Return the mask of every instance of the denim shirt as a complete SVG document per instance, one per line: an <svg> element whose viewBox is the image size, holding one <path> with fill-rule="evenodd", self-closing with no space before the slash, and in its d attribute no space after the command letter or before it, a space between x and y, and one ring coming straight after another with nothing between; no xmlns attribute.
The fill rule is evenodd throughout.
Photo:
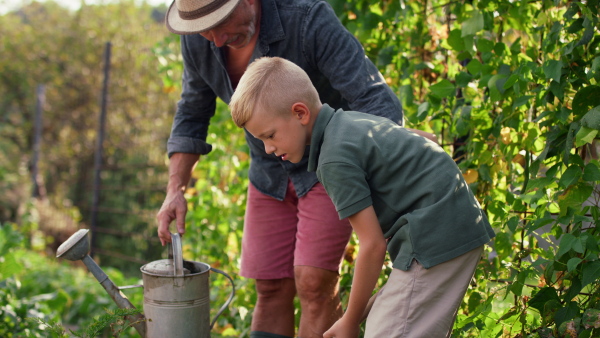
<svg viewBox="0 0 600 338"><path fill-rule="evenodd" d="M402 125L403 121L401 105L396 95L387 85L376 67L365 55L361 44L340 22L329 4L322 0L260 0L262 13L258 40L250 62L263 56L277 56L290 60L305 70L319 93L321 101L334 108L359 111L386 117ZM227 73L223 47L219 48L198 34L181 36L182 55L184 60L183 89L178 105L167 146L169 157L174 153L208 154L213 147L205 142L211 117L215 114L217 96L228 104L234 91ZM289 177L299 197L305 195L318 180L314 172L307 172L308 148L302 161L296 164L281 160L273 154L266 153L262 142L246 132L246 139L249 145L251 160L248 179L261 192L279 200L284 200Z"/></svg>

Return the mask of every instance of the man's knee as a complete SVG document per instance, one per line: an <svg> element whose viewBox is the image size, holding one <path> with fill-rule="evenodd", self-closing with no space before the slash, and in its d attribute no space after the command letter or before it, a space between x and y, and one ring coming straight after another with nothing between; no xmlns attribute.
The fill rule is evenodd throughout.
<svg viewBox="0 0 600 338"><path fill-rule="evenodd" d="M335 272L318 268L306 267L296 267L295 271L296 283L296 289L301 300L314 301L333 299L337 294L338 288L339 275Z"/></svg>
<svg viewBox="0 0 600 338"><path fill-rule="evenodd" d="M294 280L292 279L278 279L274 280L256 280L256 290L259 297L263 299L286 300L294 297L296 292Z"/></svg>

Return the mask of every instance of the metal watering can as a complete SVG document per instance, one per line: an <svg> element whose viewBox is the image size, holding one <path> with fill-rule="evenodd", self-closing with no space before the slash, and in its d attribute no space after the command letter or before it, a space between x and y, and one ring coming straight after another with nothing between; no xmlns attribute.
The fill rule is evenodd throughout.
<svg viewBox="0 0 600 338"><path fill-rule="evenodd" d="M156 338L175 337L186 338L191 337L206 338L210 337L210 331L220 315L232 301L235 291L233 280L228 274L205 263L189 261L183 261L182 256L181 237L177 234L171 234L172 242L169 246L169 259L158 260L144 265L140 268L143 279L143 285L117 287L102 270L89 255L90 247L88 236L88 229L80 229L59 246L57 256L73 261L82 260L86 266L120 308L136 308L120 290L138 287L144 287L144 302L143 306L145 315L139 314L127 318L142 337L147 338ZM219 310L214 319L210 322L209 287L209 275L210 271L221 274L228 278L231 283L232 291L227 301Z"/></svg>

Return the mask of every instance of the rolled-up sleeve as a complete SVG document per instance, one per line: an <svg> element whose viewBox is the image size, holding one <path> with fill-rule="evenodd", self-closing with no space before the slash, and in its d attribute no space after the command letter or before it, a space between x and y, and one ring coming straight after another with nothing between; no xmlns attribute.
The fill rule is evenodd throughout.
<svg viewBox="0 0 600 338"><path fill-rule="evenodd" d="M216 95L212 89L206 84L199 72L194 60L191 56L185 40L182 37L182 54L184 62L184 69L182 83L182 91L181 98L178 103L173 123L170 137L167 143L167 149L169 157L174 153L184 153L207 154L212 150L212 146L206 142L207 135L211 117L214 117L216 106Z"/></svg>

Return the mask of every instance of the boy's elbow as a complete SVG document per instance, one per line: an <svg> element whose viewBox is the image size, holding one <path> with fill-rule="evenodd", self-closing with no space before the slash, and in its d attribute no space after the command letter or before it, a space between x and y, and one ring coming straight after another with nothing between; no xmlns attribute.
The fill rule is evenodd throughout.
<svg viewBox="0 0 600 338"><path fill-rule="evenodd" d="M378 257L385 257L385 255L387 251L387 246L386 242L383 238L381 241L377 241L373 243L372 244L368 250L374 255Z"/></svg>

